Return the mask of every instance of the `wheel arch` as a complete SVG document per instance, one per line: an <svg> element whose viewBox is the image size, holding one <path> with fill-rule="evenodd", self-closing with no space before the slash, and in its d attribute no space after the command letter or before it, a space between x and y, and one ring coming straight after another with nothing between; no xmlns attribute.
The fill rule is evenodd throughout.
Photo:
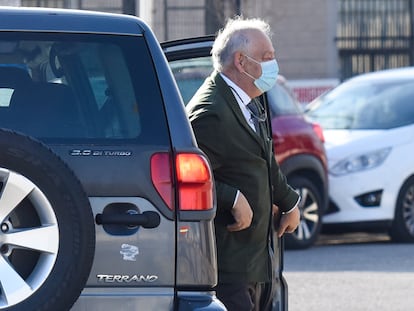
<svg viewBox="0 0 414 311"><path fill-rule="evenodd" d="M412 225L414 216L414 214L412 211L407 214L404 214L402 206L403 202L406 198L402 197L405 191L409 191L409 189L414 183L414 174L410 174L402 183L398 191L397 199L395 203L394 216L389 233L391 237L392 241L400 243L414 243L414 229ZM411 195L407 199L412 202L407 203L409 204L413 204L412 192Z"/></svg>
<svg viewBox="0 0 414 311"><path fill-rule="evenodd" d="M394 219L396 214L397 208L397 207L401 193L404 187L406 187L407 183L412 182L414 181L414 174L410 174L412 175L407 175L405 179L401 182L399 186L398 191L395 202L394 203Z"/></svg>

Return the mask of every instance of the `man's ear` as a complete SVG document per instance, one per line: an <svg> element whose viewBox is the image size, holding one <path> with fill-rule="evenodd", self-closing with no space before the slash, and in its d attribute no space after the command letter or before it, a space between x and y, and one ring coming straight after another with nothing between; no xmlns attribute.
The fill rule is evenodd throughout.
<svg viewBox="0 0 414 311"><path fill-rule="evenodd" d="M235 68L240 72L244 72L244 57L242 53L240 52L235 52L234 55L234 60L233 58Z"/></svg>

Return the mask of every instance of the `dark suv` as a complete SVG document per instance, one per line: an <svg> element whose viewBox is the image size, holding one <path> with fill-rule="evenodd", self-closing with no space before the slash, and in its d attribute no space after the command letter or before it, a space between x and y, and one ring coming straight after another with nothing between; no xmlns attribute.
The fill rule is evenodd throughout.
<svg viewBox="0 0 414 311"><path fill-rule="evenodd" d="M215 298L213 288L217 281L215 240L212 220L215 215L214 185L208 160L197 146L172 74L161 49L150 29L139 18L81 11L11 8L0 8L0 302L0 311L54 310L224 310L223 305ZM281 285L278 304L284 304Z"/></svg>
<svg viewBox="0 0 414 311"><path fill-rule="evenodd" d="M322 217L327 207L328 195L327 161L322 130L318 124L307 121L297 101L288 88L283 77L279 76L277 84L260 99L268 106L271 113L271 120L275 153L279 164L289 183L300 192L302 200L300 204L301 222L297 230L291 234L287 234L285 239L287 248L307 248L315 242L321 229ZM185 104L188 102L207 76L212 72L213 68L210 52L213 43L214 36L186 39L162 43Z"/></svg>

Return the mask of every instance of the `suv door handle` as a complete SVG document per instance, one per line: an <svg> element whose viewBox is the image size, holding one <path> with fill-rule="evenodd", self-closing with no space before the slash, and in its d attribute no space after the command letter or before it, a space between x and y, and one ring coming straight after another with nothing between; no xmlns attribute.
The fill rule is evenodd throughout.
<svg viewBox="0 0 414 311"><path fill-rule="evenodd" d="M157 212L151 211L146 211L140 214L131 214L127 213L117 214L109 214L105 213L96 215L96 223L99 225L115 225L136 226L141 226L144 228L155 228L159 226L160 222L160 216Z"/></svg>

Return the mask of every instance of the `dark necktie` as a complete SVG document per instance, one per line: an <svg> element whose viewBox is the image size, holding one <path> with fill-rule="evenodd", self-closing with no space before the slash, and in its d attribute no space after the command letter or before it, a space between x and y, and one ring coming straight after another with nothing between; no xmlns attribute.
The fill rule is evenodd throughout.
<svg viewBox="0 0 414 311"><path fill-rule="evenodd" d="M269 163L270 163L273 156L272 149L272 141L267 135L266 127L265 123L263 119L266 115L267 114L260 113L259 110L259 103L258 103L254 100L252 100L247 106L250 112L250 116L255 128L256 132L256 133L264 143L264 145ZM261 120L258 119L261 118Z"/></svg>
<svg viewBox="0 0 414 311"><path fill-rule="evenodd" d="M253 99L248 105L247 103L247 108L248 108L250 112L250 116L255 128L256 133L260 136L261 136L259 122L257 116L259 116L259 112L258 107L255 101Z"/></svg>

